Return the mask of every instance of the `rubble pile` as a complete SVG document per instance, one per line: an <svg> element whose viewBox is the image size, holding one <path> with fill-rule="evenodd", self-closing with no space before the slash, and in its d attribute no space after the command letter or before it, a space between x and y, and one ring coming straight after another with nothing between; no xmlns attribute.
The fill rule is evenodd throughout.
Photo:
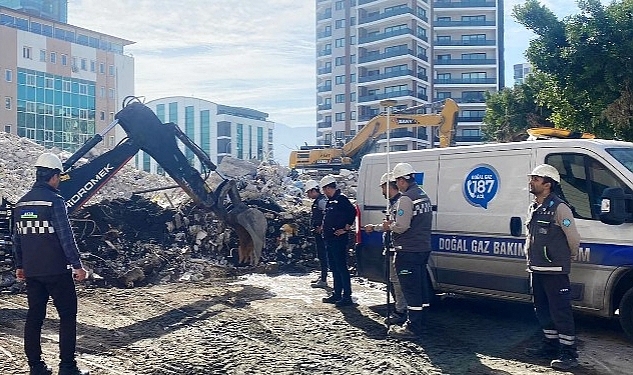
<svg viewBox="0 0 633 375"><path fill-rule="evenodd" d="M235 180L242 199L245 203L262 211L268 220L268 229L260 265L255 267L237 264L237 237L234 231L210 212L194 204L181 188L172 188L146 193L138 193L148 189L174 186L174 181L169 177L149 174L129 166L124 167L82 208L71 214L71 220L83 260L93 277L91 284L125 287L179 281L196 281L206 278L240 272L303 272L317 267L314 244L309 224L311 202L303 192L304 183L310 179L320 180L320 175L299 174L285 167L267 162L257 163L225 156L215 173L211 173L206 181L212 189L227 178ZM0 132L0 146L5 151L0 158L0 196L13 203L29 190L35 179L33 164L42 152L55 152L63 161L71 155L54 149L49 150L28 140ZM355 195L356 173L343 170L336 177L342 192L353 199ZM8 263L11 256L9 248L0 246L0 260ZM77 164L87 163L95 155L88 155ZM11 284L5 272L0 283Z"/></svg>

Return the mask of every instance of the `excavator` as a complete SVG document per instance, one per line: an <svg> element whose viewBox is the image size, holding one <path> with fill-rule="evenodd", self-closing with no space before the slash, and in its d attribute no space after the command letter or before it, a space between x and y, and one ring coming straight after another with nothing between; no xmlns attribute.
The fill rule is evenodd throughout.
<svg viewBox="0 0 633 375"><path fill-rule="evenodd" d="M195 203L212 212L219 219L225 222L235 230L239 241L238 250L239 262L254 265L259 262L264 244L267 227L267 220L263 213L257 209L248 206L241 200L236 182L221 174L205 152L173 123L162 123L150 108L145 105L136 97L127 97L123 103L123 107L115 116L115 120L105 129L91 138L63 163L64 171L60 178L59 192L65 199L68 212L72 213L84 204L140 150L150 155L165 171L192 199ZM128 135L112 149L82 165L74 167L76 163L102 140L104 135L118 123ZM189 161L180 149L177 141L179 141L199 159L202 165L203 173L192 167ZM206 182L211 172L215 172L222 178L222 182L213 190Z"/></svg>
<svg viewBox="0 0 633 375"><path fill-rule="evenodd" d="M437 126L439 130L439 147L448 147L451 142L453 131L459 110L457 103L451 98L444 100L442 111L438 114L408 114L402 113L416 108L408 108L390 115L390 123L388 127L386 113L382 113L374 117L351 139L341 147L315 146L303 146L298 150L291 151L289 161L289 168L294 169L329 169L352 168L365 151L372 147L377 138L389 130L425 126Z"/></svg>

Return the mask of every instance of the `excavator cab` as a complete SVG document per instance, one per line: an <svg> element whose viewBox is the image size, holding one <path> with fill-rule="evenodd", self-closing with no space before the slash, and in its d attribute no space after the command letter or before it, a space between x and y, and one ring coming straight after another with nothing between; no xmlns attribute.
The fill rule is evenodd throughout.
<svg viewBox="0 0 633 375"><path fill-rule="evenodd" d="M61 176L60 193L66 199L68 212L72 212L83 204L140 150L150 155L182 189L198 204L210 210L220 219L236 230L239 240L239 263L258 264L265 242L265 236L267 229L267 221L263 213L257 209L247 206L241 199L235 181L222 175L206 153L173 123L163 124L153 112L136 98L130 97L124 101L123 109L116 114L114 122L103 132L94 136L64 163L65 173ZM126 131L128 137L111 150L77 168L70 167L101 140L106 131L118 124ZM179 141L201 161L203 173L192 167L190 161L181 150L177 141ZM222 178L222 182L214 189L206 183L211 172L215 172Z"/></svg>

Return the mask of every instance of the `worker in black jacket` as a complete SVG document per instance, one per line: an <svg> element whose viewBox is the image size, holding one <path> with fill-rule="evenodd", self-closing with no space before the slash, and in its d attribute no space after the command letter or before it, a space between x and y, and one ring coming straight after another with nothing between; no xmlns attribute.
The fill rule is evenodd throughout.
<svg viewBox="0 0 633 375"><path fill-rule="evenodd" d="M305 183L305 192L308 197L313 200L311 208L311 230L314 235L316 248L321 271L320 276L315 280L310 283L313 288L327 288L328 259L322 232L323 219L328 199L325 195L321 193L318 182L314 180L310 180Z"/></svg>
<svg viewBox="0 0 633 375"><path fill-rule="evenodd" d="M536 198L529 208L526 241L525 247L532 287L535 312L543 332L543 341L540 347L525 349L528 355L547 359L551 359L550 366L560 370L567 370L578 365L575 341L575 328L571 302L571 287L569 277L571 258L579 252L580 239L571 208L554 193L560 181L560 174L556 168L547 164L536 166L529 176L530 191Z"/></svg>
<svg viewBox="0 0 633 375"><path fill-rule="evenodd" d="M78 368L75 360L76 338L77 296L73 279L80 281L86 279L86 272L83 268L68 217L64 200L58 193L58 188L63 165L58 157L51 153L43 153L36 161L36 181L31 190L20 199L14 209L15 232L14 237L14 251L17 279L26 281L28 308L24 330L24 345L31 375L45 375L52 374L52 369L42 360L41 332L49 298L52 298L59 316L59 344L60 354L59 375L84 375L90 373Z"/></svg>
<svg viewBox="0 0 633 375"><path fill-rule="evenodd" d="M339 307L348 306L353 305L350 275L347 264L347 247L349 240L349 232L356 216L356 209L345 195L341 194L340 190L336 188L336 181L333 176L327 175L321 179L319 184L328 199L325 214L323 220L323 235L334 281L334 289L332 295L323 299L323 303L332 303Z"/></svg>

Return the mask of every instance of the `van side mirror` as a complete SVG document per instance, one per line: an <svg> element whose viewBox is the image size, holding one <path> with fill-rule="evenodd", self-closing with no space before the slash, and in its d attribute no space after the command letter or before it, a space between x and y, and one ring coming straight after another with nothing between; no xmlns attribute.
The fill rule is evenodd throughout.
<svg viewBox="0 0 633 375"><path fill-rule="evenodd" d="M623 188L605 188L602 194L600 205L600 219L603 223L613 225L619 225L625 222L632 220L633 214L631 211L631 204L633 201L633 196L629 194L625 194Z"/></svg>
<svg viewBox="0 0 633 375"><path fill-rule="evenodd" d="M521 236L522 232L522 219L519 217L511 217L510 224L510 231L511 235L517 237Z"/></svg>

